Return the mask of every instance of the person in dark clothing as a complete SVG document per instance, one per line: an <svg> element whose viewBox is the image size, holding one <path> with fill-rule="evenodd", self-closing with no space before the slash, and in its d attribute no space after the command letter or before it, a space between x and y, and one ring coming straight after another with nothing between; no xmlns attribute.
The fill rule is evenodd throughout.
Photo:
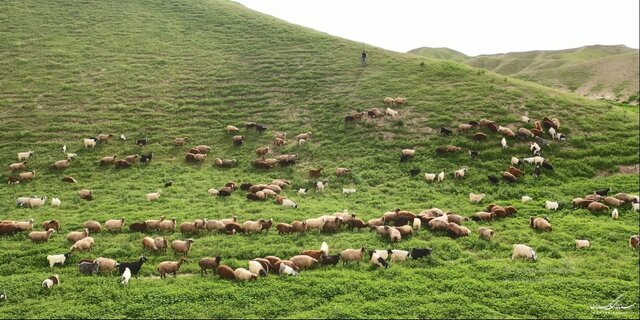
<svg viewBox="0 0 640 320"><path fill-rule="evenodd" d="M366 65L367 64L366 60L367 58L367 54L365 50L363 49L361 56L362 61L362 65Z"/></svg>

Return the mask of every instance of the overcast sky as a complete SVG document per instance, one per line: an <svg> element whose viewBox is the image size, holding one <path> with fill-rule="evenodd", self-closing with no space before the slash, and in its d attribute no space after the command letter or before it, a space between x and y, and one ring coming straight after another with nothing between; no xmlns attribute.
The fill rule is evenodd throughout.
<svg viewBox="0 0 640 320"><path fill-rule="evenodd" d="M621 44L638 49L640 21L638 0L234 0L247 7L287 21L351 40L400 52L404 52L419 47L447 47L472 56L476 55L519 51L564 49L596 44Z"/></svg>

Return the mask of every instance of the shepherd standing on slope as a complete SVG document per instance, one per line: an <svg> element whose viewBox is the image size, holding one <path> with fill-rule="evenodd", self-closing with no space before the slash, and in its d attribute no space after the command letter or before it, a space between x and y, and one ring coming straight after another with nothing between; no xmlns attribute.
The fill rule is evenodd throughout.
<svg viewBox="0 0 640 320"><path fill-rule="evenodd" d="M362 65L366 65L367 64L366 60L367 58L367 54L365 50L363 48L361 56L362 61Z"/></svg>

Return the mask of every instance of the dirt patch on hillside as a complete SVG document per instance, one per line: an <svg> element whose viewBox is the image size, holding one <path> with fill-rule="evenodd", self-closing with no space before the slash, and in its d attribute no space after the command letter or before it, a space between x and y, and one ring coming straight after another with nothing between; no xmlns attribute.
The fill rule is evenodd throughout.
<svg viewBox="0 0 640 320"><path fill-rule="evenodd" d="M619 168L620 173L625 174L639 174L640 172L640 164L635 164L637 165L626 166L622 166L622 164Z"/></svg>

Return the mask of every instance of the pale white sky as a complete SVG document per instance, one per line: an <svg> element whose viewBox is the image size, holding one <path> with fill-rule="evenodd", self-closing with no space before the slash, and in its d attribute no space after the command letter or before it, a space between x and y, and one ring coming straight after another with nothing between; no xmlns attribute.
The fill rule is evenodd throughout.
<svg viewBox="0 0 640 320"><path fill-rule="evenodd" d="M247 7L287 21L351 40L399 52L403 52L420 47L447 47L471 56L486 54L520 51L565 49L597 44L610 45L621 44L638 49L640 35L639 0L633 0L234 0Z"/></svg>

